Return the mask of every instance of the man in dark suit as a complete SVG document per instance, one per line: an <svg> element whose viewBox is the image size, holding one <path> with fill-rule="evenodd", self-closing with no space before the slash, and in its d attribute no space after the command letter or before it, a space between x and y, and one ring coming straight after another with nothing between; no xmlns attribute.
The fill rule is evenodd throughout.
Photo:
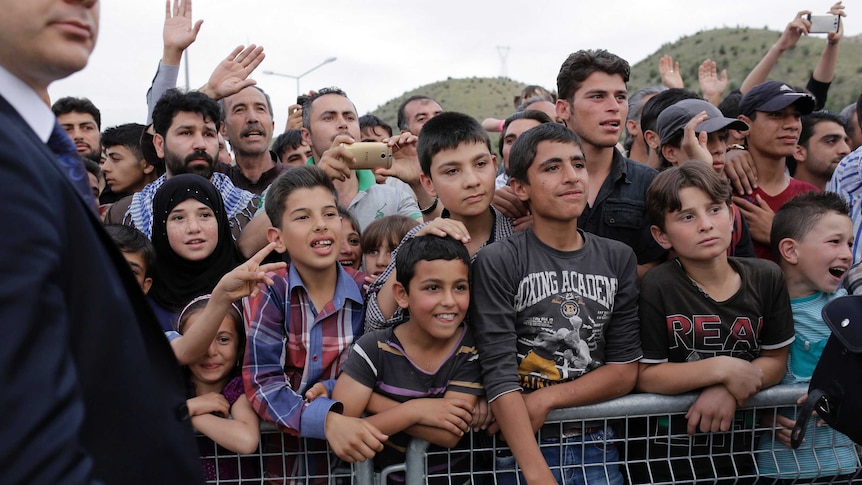
<svg viewBox="0 0 862 485"><path fill-rule="evenodd" d="M179 368L128 267L101 226L92 206L92 196L76 188L81 168L47 147L59 127L49 107L48 85L83 68L94 45L98 27L98 0L0 0L0 161L0 203L12 222L0 239L0 413L0 480L4 483L49 484L103 483L108 484L182 484L203 482L187 412Z"/></svg>

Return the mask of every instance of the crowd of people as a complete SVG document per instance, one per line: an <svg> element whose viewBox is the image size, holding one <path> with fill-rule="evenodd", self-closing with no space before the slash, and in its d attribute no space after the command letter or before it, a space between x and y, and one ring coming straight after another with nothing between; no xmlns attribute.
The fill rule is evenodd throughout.
<svg viewBox="0 0 862 485"><path fill-rule="evenodd" d="M265 460L214 460L205 450L245 454L315 441L346 463L373 459L376 469L401 462L411 436L445 450L502 435L508 448L482 460L430 461L429 470L494 470L496 483L643 483L754 475L780 479L850 478L861 466L852 440L836 431L809 423L809 443L790 449L791 409L759 417L772 430L754 443L741 439L673 447L649 439L658 428L717 434L751 426L735 414L755 394L770 385L808 381L830 334L819 313L830 300L862 290L857 241L862 223L862 97L839 114L824 110L844 27L830 33L806 88L767 78L777 59L811 28L806 12L799 12L738 89L726 94L728 79L709 58L700 66L700 94L684 88L678 65L667 55L660 62L663 84L628 94L629 62L605 50L576 50L562 62L555 91L529 85L517 98L511 117L478 121L426 96L410 96L399 108L396 128L371 114L360 117L347 93L333 86L308 93L290 112L284 132L276 133L271 100L251 77L265 56L262 46L239 46L216 67L206 86L187 92L175 88L180 60L199 32L188 0L167 1L163 55L147 97L148 120L102 129L99 109L83 95L48 102L47 84L82 67L96 39L98 3L43 0L69 27L33 27L35 41L16 24L34 13L21 5L0 19L0 116L9 130L0 137L2 203L25 210L30 227L2 241L1 319L18 327L0 349L11 429L0 431L0 466L15 483L143 483L313 475L326 476L333 461L295 453L269 454ZM686 415L649 426L642 447L628 447L629 457L657 465L623 476L613 428L601 422L564 426L545 424L550 411L603 402L634 392L665 394L699 393ZM355 170L357 141L382 143L392 158L385 168ZM261 440L260 421L272 423L292 439ZM695 458L726 453L726 463ZM487 132L501 133L496 151ZM844 18L840 1L829 12Z"/></svg>

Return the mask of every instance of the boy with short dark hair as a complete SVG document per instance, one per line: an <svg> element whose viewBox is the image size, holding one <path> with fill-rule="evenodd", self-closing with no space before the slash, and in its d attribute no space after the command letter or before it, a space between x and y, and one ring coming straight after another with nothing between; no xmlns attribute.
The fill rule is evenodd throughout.
<svg viewBox="0 0 862 485"><path fill-rule="evenodd" d="M381 448L386 437L370 424L341 414L342 404L327 398L347 350L361 333L364 312L363 273L337 264L342 228L335 189L329 177L317 167L306 165L289 169L273 183L266 198L265 209L273 227L267 229L267 237L279 253L288 251L291 266L270 275L275 284L261 287L258 295L248 299L245 310L249 328L243 373L247 396L258 414L293 436L326 439L335 453L347 462L366 460ZM313 467L319 472L323 463Z"/></svg>
<svg viewBox="0 0 862 485"><path fill-rule="evenodd" d="M155 264L156 253L151 241L141 232L133 227L121 225L106 225L105 229L118 248L129 265L143 293L147 294L153 282L150 276L150 270Z"/></svg>
<svg viewBox="0 0 862 485"><path fill-rule="evenodd" d="M107 185L111 188L115 200L142 190L145 186L158 178L160 174L154 165L149 164L145 158L141 146L141 137L146 127L135 122L107 128L102 135L102 145L106 155L105 161L102 165L102 170L105 175Z"/></svg>
<svg viewBox="0 0 862 485"><path fill-rule="evenodd" d="M425 123L417 148L422 173L420 179L422 184L445 208L440 218L425 223L410 231L405 238L428 234L440 236L449 235L465 244L473 260L481 249L491 243L508 238L513 232L511 221L490 205L494 194L497 166L496 157L491 153L490 141L485 131L477 121L468 115L454 112L447 112L436 116ZM396 248L389 265L368 289L365 329L370 330L382 328L398 323L404 319L404 313L396 303L391 289L395 279L391 277L395 270Z"/></svg>
<svg viewBox="0 0 862 485"><path fill-rule="evenodd" d="M772 250L783 271L789 294L795 329L797 338L790 347L787 369L783 383L808 383L831 332L821 316L822 309L829 302L848 293L840 284L852 264L853 233L848 204L838 194L827 192L818 193L811 192L795 197L781 207L775 216L771 232ZM836 481L846 481L860 466L852 440L827 426L816 425L814 420L809 420L805 440L797 450L789 448L790 434L796 416L793 408L786 408L774 417L770 415L764 426L777 426L772 435L762 435L756 462L761 475L781 478L789 481L819 479L825 482L830 476Z"/></svg>
<svg viewBox="0 0 862 485"><path fill-rule="evenodd" d="M497 423L490 430L500 429L514 457L497 455L497 483L515 483L514 461L519 464L527 483L624 483L616 463L619 458L611 430L600 423L579 425L543 425L550 410L602 402L629 393L635 385L637 362L641 357L637 312L637 262L632 249L622 242L606 239L578 229L578 218L586 207L589 178L577 135L560 124L548 123L527 130L515 141L509 157L510 185L520 200L528 204L533 214L533 226L481 250L473 266L473 303L471 312L483 373L483 382ZM534 435L539 429L543 429L541 450Z"/></svg>
<svg viewBox="0 0 862 485"><path fill-rule="evenodd" d="M409 318L399 325L366 334L358 340L342 369L333 393L333 398L345 402L344 415L358 417L366 413L366 420L391 437L383 451L375 457L375 468L379 469L404 461L404 451L409 441L408 435L424 439L440 447L451 448L456 446L470 429L473 408L483 390L477 352L471 333L464 323L470 301L470 261L468 252L462 243L450 237L428 236L413 237L402 245L396 262L398 279L392 287L399 306L409 310ZM373 394L378 394L387 400L386 408L375 408L371 403ZM429 469L440 468L453 465L444 463L429 463Z"/></svg>
<svg viewBox="0 0 862 485"><path fill-rule="evenodd" d="M774 263L754 258L727 257L727 249L731 240L731 193L729 184L703 163L688 163L661 172L651 184L646 197L652 235L663 248L675 251L677 257L651 270L641 282L640 317L643 354L639 367L637 389L643 392L674 394L695 391L701 392L684 419L671 418L670 423L655 423L662 435L681 434L683 427L688 434L729 431L737 407L761 389L777 384L784 374L788 348L794 337L787 290L779 268ZM751 475L754 471L750 453L753 433L742 431L731 436L711 435L710 444L700 444L688 438L669 438L671 443L650 443L649 458L666 457L650 461L651 474L632 473L632 481L698 480Z"/></svg>

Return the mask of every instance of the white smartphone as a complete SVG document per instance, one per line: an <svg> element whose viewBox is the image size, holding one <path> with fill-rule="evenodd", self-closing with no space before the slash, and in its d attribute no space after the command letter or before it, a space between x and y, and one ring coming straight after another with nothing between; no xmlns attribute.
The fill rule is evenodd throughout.
<svg viewBox="0 0 862 485"><path fill-rule="evenodd" d="M839 28L839 15L814 15L808 14L807 19L811 24L809 31L809 33L822 33L837 32Z"/></svg>

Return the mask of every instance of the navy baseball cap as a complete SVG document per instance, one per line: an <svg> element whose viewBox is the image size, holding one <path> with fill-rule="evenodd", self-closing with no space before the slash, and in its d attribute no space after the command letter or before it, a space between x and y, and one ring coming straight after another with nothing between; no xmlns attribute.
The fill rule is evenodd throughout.
<svg viewBox="0 0 862 485"><path fill-rule="evenodd" d="M744 95L739 104L739 113L750 117L755 111L772 112L778 112L791 105L796 105L802 115L807 115L814 110L816 103L815 99L811 94L797 89L782 81L767 81L755 86Z"/></svg>
<svg viewBox="0 0 862 485"><path fill-rule="evenodd" d="M661 145L666 144L675 134L681 130L698 114L705 111L709 118L699 123L695 128L696 133L706 132L711 133L728 128L744 131L749 129L748 124L738 119L725 117L717 107L702 99L684 99L668 107L661 112L657 120L657 132L659 136Z"/></svg>

